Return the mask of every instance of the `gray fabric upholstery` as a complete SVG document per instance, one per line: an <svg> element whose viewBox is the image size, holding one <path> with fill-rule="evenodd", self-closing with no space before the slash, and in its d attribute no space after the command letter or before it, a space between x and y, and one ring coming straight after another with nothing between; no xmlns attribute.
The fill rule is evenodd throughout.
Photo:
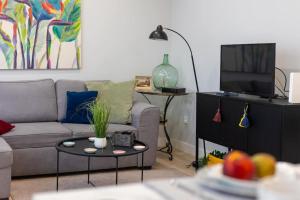
<svg viewBox="0 0 300 200"><path fill-rule="evenodd" d="M12 168L12 177L36 175L51 174L56 174L56 164L57 152L55 147L46 147L42 148L36 148L18 149L14 150L14 164ZM87 171L87 157L83 157L67 154L60 152L60 172L74 172ZM114 169L116 165L116 158L91 158L91 170L108 169ZM132 167L137 166L137 156L130 156L130 157L119 158L119 167Z"/></svg>
<svg viewBox="0 0 300 200"><path fill-rule="evenodd" d="M48 80L31 81L9 82L0 82L0 119L13 123L34 122L57 121L57 107L55 89L53 80L47 79Z"/></svg>
<svg viewBox="0 0 300 200"><path fill-rule="evenodd" d="M81 81L71 80L57 80L55 84L57 100L58 117L58 121L63 121L61 120L65 119L67 106L67 101L66 92L69 91L79 92L88 90L86 88L86 87L85 83Z"/></svg>
<svg viewBox="0 0 300 200"><path fill-rule="evenodd" d="M74 137L86 137L95 136L94 131L93 131L91 126L87 124L69 124L63 124L63 126L64 126L72 131ZM119 131L131 131L136 133L137 131L137 129L135 127L127 125L113 124L109 124L108 131L108 133L113 133Z"/></svg>
<svg viewBox="0 0 300 200"><path fill-rule="evenodd" d="M8 168L0 169L0 199L6 199L6 198L8 199L10 195L11 187L11 167L6 167Z"/></svg>
<svg viewBox="0 0 300 200"><path fill-rule="evenodd" d="M10 194L11 174L11 166L13 162L13 153L11 147L8 145L4 139L0 137L0 199L8 198Z"/></svg>
<svg viewBox="0 0 300 200"><path fill-rule="evenodd" d="M27 148L48 147L53 147L60 140L72 137L72 132L68 129L61 125L61 123L53 122L42 122L38 123L18 123L13 125L17 126L10 132L2 136L13 149Z"/></svg>
<svg viewBox="0 0 300 200"><path fill-rule="evenodd" d="M65 139L58 134L50 134L46 141L53 141L53 143L49 145L46 143L41 144L42 148L25 148L20 149L14 148L13 152L14 160L12 168L12 176L19 176L35 175L48 174L52 174L56 172L56 148L53 146L57 140ZM148 144L150 148L145 154L144 159L144 166L151 166L154 164L156 157L157 144L159 121L159 114L160 116L159 108L145 103L134 103L132 114L133 122L133 126L119 125L112 124L109 131L124 130L138 130L138 138ZM66 172L87 171L87 158L70 155L64 153L60 153L61 172ZM70 130L74 130L74 136L92 136L93 134L88 125L72 124L62 124L62 126L69 131L66 135L68 138L73 136ZM91 165L92 169L109 169L115 167L115 159L111 158L93 158ZM20 138L14 138L21 142L14 144L17 146L23 144L27 146L32 146L32 144L36 147L36 143L40 144L40 141L45 141L39 132L37 135L24 135ZM140 155L137 164L137 156L120 158L120 167L130 167L138 165L141 166L141 159ZM49 124L40 124L40 129L44 130L49 129ZM30 140L36 140L32 143L29 143ZM23 124L22 130L26 130ZM19 124L16 124L20 129ZM28 137L32 139L25 139ZM35 137L40 140L34 139ZM6 137L10 134L9 132Z"/></svg>
<svg viewBox="0 0 300 200"><path fill-rule="evenodd" d="M13 162L13 156L11 147L10 147L4 139L0 137L0 169L6 168L11 166Z"/></svg>
<svg viewBox="0 0 300 200"><path fill-rule="evenodd" d="M132 109L132 125L138 129L138 140L145 142L149 145L149 150L145 153L145 157L148 158L144 161L145 166L151 166L155 163L157 148L159 130L160 116L160 108L146 103L139 102L135 102Z"/></svg>

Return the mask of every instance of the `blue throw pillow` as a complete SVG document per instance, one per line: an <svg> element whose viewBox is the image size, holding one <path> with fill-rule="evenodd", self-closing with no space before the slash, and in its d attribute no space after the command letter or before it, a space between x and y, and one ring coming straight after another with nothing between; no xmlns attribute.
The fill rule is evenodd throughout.
<svg viewBox="0 0 300 200"><path fill-rule="evenodd" d="M91 114L88 109L88 104L95 100L96 100L98 93L97 91L74 92L67 91L67 105L66 118L61 122L66 123L73 123L84 124L88 124L91 122L88 120L92 118Z"/></svg>

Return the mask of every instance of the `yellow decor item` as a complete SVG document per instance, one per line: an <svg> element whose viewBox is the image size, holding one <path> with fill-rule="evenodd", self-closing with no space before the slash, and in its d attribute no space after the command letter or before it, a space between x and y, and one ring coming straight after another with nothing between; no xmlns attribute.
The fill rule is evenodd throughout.
<svg viewBox="0 0 300 200"><path fill-rule="evenodd" d="M111 81L88 81L90 82L86 82L86 83L88 90L94 90L98 91L98 99L100 99L104 102L110 107L110 123L122 124L126 124L131 122L131 112L133 101L133 97L135 82L133 81L129 81L117 83L115 83Z"/></svg>
<svg viewBox="0 0 300 200"><path fill-rule="evenodd" d="M208 164L207 162L208 166L210 166L218 164L222 164L224 161L225 160L216 157L211 154L208 154Z"/></svg>

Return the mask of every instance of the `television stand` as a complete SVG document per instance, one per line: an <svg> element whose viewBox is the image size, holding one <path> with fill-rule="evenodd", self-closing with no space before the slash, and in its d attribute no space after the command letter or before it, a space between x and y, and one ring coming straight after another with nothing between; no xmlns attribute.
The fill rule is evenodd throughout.
<svg viewBox="0 0 300 200"><path fill-rule="evenodd" d="M225 92L217 92L216 94L219 96L239 96L239 93L232 92L228 92L224 91Z"/></svg>
<svg viewBox="0 0 300 200"><path fill-rule="evenodd" d="M234 149L245 151L251 155L260 152L265 152L273 155L280 161L285 161L295 163L300 163L300 149L300 104L292 104L283 99L274 99L270 102L257 96L244 95L234 96L221 96L217 93L197 93L196 124L196 148L199 144L199 139L202 139ZM238 126L240 120L242 116L246 103L249 106L248 115L250 122L250 127L246 129ZM218 123L213 122L212 120L220 104L221 108L222 122ZM197 149L196 154L196 160L198 160L199 153Z"/></svg>

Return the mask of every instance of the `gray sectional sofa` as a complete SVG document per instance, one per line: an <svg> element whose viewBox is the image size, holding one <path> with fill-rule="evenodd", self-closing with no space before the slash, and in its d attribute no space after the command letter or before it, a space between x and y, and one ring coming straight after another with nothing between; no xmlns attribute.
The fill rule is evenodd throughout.
<svg viewBox="0 0 300 200"><path fill-rule="evenodd" d="M63 124L59 122L65 117L66 111L66 91L82 91L86 90L85 83L80 81L63 80L59 80L55 82L50 79L45 80L12 82L0 82L0 119L14 124L15 128L10 132L1 136L0 137L0 199L8 198L10 190L10 183L11 177L50 174L56 173L56 153L55 144L60 140L73 137L90 136L94 135L89 125L81 124ZM110 124L108 132L123 131L131 130L135 132L138 139L148 144L150 148L145 154L144 166L151 166L155 163L159 124L159 108L142 102L134 102L132 110L132 121L131 125ZM62 154L60 165L61 172L72 172L87 171L87 166L86 158L66 154ZM114 160L110 158L100 158L92 160L91 168L95 170L113 168L115 164ZM120 159L119 167L127 167L136 166L136 157L126 157Z"/></svg>

